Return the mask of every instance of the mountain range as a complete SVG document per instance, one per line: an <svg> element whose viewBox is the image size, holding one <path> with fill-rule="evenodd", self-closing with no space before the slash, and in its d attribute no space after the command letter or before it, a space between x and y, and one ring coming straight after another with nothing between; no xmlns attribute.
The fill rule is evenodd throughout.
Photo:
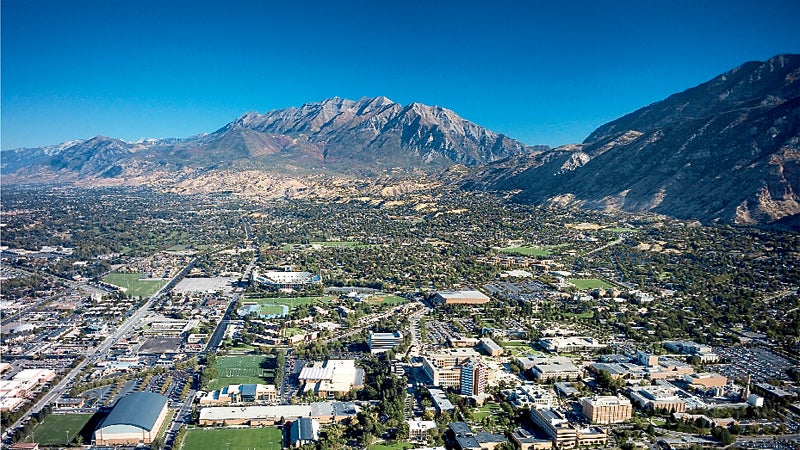
<svg viewBox="0 0 800 450"><path fill-rule="evenodd" d="M315 180L334 178L372 178L398 172L415 173L422 178L459 164L471 169L447 172L466 189L500 192L518 202L563 204L611 211L654 212L681 218L724 223L755 224L787 223L796 228L800 221L800 55L780 55L763 62L749 62L700 85L674 95L601 126L580 143L559 147L529 146L475 124L445 108L414 103L402 105L383 97L350 100L339 98L263 113L247 113L212 133L180 139L152 139L130 142L100 136L46 147L3 151L0 169L3 183L72 183L80 185L116 185L147 184L179 192L245 190L252 194L280 196L309 189ZM317 193L336 191L328 181Z"/></svg>

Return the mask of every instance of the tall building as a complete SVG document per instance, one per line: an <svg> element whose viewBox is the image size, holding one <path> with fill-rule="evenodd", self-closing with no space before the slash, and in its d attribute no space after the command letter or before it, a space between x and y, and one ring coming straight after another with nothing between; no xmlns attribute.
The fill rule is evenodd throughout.
<svg viewBox="0 0 800 450"><path fill-rule="evenodd" d="M632 415L632 404L628 399L621 396L597 396L581 398L581 403L583 415L593 423L603 424L620 423L630 419Z"/></svg>
<svg viewBox="0 0 800 450"><path fill-rule="evenodd" d="M479 395L485 392L487 381L487 369L477 359L471 359L462 366L461 371L460 391L462 395Z"/></svg>

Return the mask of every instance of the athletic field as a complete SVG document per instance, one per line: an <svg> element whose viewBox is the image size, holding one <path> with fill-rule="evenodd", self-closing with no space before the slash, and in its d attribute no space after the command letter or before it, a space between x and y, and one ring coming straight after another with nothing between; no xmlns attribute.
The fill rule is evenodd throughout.
<svg viewBox="0 0 800 450"><path fill-rule="evenodd" d="M274 357L263 355L244 355L240 356L221 356L217 357L216 367L218 372L218 378L216 378L209 383L209 390L215 390L233 384L265 384L272 383L274 378Z"/></svg>
<svg viewBox="0 0 800 450"><path fill-rule="evenodd" d="M33 440L43 446L64 446L70 444L94 415L92 414L51 414L33 430Z"/></svg>
<svg viewBox="0 0 800 450"><path fill-rule="evenodd" d="M105 282L125 289L125 293L132 297L140 297L145 298L154 294L167 283L167 280L142 279L145 275L142 273L111 273L102 279Z"/></svg>
<svg viewBox="0 0 800 450"><path fill-rule="evenodd" d="M178 450L204 450L208 449L223 450L255 449L281 450L282 431L273 427L258 428L222 429L193 429L187 430L184 440Z"/></svg>

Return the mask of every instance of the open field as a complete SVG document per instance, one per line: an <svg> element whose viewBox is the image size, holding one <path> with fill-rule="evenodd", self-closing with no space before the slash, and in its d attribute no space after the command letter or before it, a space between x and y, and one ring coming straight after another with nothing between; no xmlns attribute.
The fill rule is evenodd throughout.
<svg viewBox="0 0 800 450"><path fill-rule="evenodd" d="M311 245L318 245L323 247L342 248L340 247L353 248L365 247L369 245L356 241L320 241L318 242L311 242Z"/></svg>
<svg viewBox="0 0 800 450"><path fill-rule="evenodd" d="M260 355L243 355L239 356L218 356L216 366L218 373L218 378L213 379L209 384L209 390L219 389L231 384L263 384L272 382L274 375L274 358L270 356Z"/></svg>
<svg viewBox="0 0 800 450"><path fill-rule="evenodd" d="M591 278L583 279L570 278L565 281L574 284L579 290L598 289L610 289L615 287L613 285L603 280Z"/></svg>
<svg viewBox="0 0 800 450"><path fill-rule="evenodd" d="M632 232L634 233L639 231L639 230L631 228L613 227L611 228L605 228L604 231L607 231L617 233L625 233Z"/></svg>
<svg viewBox="0 0 800 450"><path fill-rule="evenodd" d="M385 304L392 305L399 304L405 302L405 299L401 297L393 295L380 294L378 295L369 297L366 301L369 303L378 304Z"/></svg>
<svg viewBox="0 0 800 450"><path fill-rule="evenodd" d="M281 450L282 436L281 430L273 427L266 427L262 428L220 429L195 429L187 430L185 437L179 450L196 450L215 449L219 450L250 449Z"/></svg>
<svg viewBox="0 0 800 450"><path fill-rule="evenodd" d="M103 278L104 282L126 289L126 294L132 297L148 297L154 294L167 283L167 280L142 279L144 273L112 273Z"/></svg>
<svg viewBox="0 0 800 450"><path fill-rule="evenodd" d="M45 418L45 420L34 429L33 436L35 441L44 446L61 446L70 444L91 419L94 414L51 414Z"/></svg>

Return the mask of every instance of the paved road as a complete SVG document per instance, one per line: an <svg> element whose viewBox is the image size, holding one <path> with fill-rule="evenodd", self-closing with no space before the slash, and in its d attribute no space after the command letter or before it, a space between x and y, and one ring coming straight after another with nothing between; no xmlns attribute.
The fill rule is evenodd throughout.
<svg viewBox="0 0 800 450"><path fill-rule="evenodd" d="M100 359L103 355L140 321L147 313L152 305L157 301L177 283L184 275L188 268L192 267L196 261L195 259L168 283L157 292L137 310L110 336L92 351L91 355L87 357L77 366L64 376L62 380L37 402L8 429L16 428L26 420L34 413L41 411L44 407L52 402L62 395L68 385L84 368Z"/></svg>

